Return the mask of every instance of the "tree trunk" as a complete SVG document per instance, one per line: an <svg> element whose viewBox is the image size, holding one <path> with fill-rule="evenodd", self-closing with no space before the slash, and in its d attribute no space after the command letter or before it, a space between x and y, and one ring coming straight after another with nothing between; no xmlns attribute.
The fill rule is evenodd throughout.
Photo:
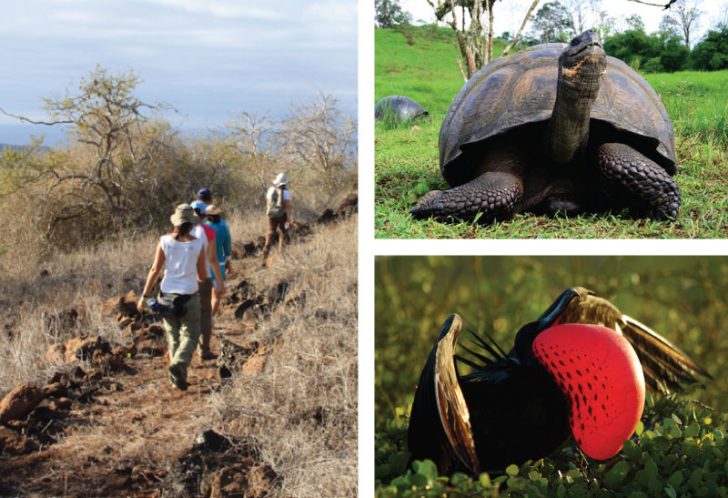
<svg viewBox="0 0 728 498"><path fill-rule="evenodd" d="M533 13L533 12L540 2L540 0L534 0L527 11L517 32L513 37L510 43L503 49L502 56L507 55L512 48L519 42L522 32L525 26Z"/></svg>
<svg viewBox="0 0 728 498"><path fill-rule="evenodd" d="M486 47L487 51L486 53L485 64L489 63L492 59L493 55L494 31L494 14L493 9L495 0L487 0L487 5L489 20Z"/></svg>
<svg viewBox="0 0 728 498"><path fill-rule="evenodd" d="M469 52L465 32L458 29L455 4L453 0L450 0L452 18L449 24L455 32L459 50L465 62L467 70L467 75L466 80L472 75L471 70L474 64L472 56Z"/></svg>

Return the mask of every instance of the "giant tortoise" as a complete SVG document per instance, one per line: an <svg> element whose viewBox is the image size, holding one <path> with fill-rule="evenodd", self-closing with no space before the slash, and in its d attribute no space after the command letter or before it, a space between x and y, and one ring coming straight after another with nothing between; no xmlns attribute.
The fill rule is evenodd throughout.
<svg viewBox="0 0 728 498"><path fill-rule="evenodd" d="M576 213L583 211L596 212L629 208L633 215L662 219L676 219L681 201L679 190L672 177L676 169L672 123L658 96L646 81L622 61L606 55L597 34L589 29L566 44L542 44L494 61L472 76L455 98L442 124L439 140L441 174L453 188L445 191L434 190L423 196L411 213L417 217L475 217L480 211L482 220L504 219L523 211Z"/></svg>
<svg viewBox="0 0 728 498"><path fill-rule="evenodd" d="M403 96L386 96L375 103L375 119L382 119L389 118L399 122L405 122L414 120L418 118L427 116L428 112L418 103L409 97Z"/></svg>

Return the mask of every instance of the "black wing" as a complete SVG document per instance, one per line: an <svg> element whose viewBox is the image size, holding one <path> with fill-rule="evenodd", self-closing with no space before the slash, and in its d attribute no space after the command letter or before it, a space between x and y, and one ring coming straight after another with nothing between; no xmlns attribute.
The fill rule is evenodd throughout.
<svg viewBox="0 0 728 498"><path fill-rule="evenodd" d="M430 458L436 463L440 472L449 472L460 465L477 474L480 470L474 444L469 411L459 384L454 352L458 337L462 327L462 319L457 315L451 315L444 324L422 372L413 403L408 434L408 445L414 458Z"/></svg>

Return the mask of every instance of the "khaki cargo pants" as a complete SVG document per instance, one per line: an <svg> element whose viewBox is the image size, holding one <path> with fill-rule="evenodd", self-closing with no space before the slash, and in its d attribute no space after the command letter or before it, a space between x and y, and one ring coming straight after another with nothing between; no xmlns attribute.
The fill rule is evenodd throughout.
<svg viewBox="0 0 728 498"><path fill-rule="evenodd" d="M199 294L194 294L185 304L185 312L184 316L169 315L165 314L163 317L163 323L170 356L170 365L183 364L186 368L190 363L199 339L200 331L200 298Z"/></svg>

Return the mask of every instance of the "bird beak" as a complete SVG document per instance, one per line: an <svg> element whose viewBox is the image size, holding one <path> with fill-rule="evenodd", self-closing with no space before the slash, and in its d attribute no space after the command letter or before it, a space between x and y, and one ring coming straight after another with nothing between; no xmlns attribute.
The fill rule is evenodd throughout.
<svg viewBox="0 0 728 498"><path fill-rule="evenodd" d="M627 340L615 330L598 325L569 323L553 326L540 333L533 342L532 351L539 363L547 370L569 401L570 409L569 421L572 433L580 449L589 457L598 460L606 460L617 454L622 448L625 440L631 437L642 414L645 398L645 385L643 371L637 355Z"/></svg>

